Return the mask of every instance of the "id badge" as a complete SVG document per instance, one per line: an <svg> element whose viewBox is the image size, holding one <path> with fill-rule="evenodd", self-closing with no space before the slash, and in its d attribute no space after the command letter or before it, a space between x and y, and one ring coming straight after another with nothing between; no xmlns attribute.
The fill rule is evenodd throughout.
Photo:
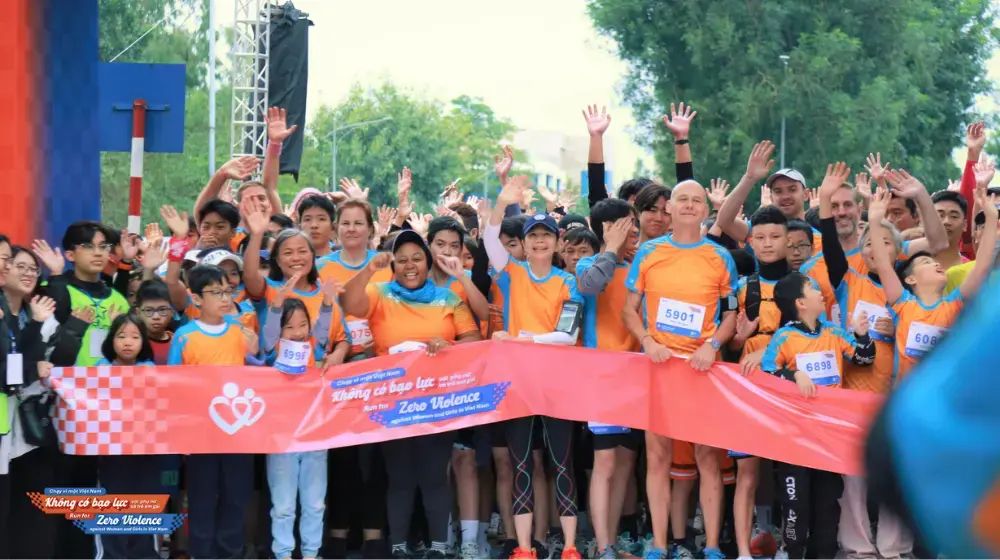
<svg viewBox="0 0 1000 560"><path fill-rule="evenodd" d="M12 386L17 385L22 385L24 381L23 378L23 361L22 354L18 353L11 353L7 355L6 376L7 384Z"/></svg>
<svg viewBox="0 0 1000 560"><path fill-rule="evenodd" d="M103 358L102 347L103 344L108 335L108 330L104 329L92 329L89 331L90 339L89 349L91 358Z"/></svg>
<svg viewBox="0 0 1000 560"><path fill-rule="evenodd" d="M287 374L301 374L306 372L311 351L311 344L308 342L298 342L284 339L280 339L277 355L274 366L278 370Z"/></svg>

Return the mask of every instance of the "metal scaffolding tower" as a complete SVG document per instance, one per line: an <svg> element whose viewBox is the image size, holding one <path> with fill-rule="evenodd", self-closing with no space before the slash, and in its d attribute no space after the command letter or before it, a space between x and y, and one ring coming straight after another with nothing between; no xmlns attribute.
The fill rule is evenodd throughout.
<svg viewBox="0 0 1000 560"><path fill-rule="evenodd" d="M233 75L233 87L231 133L231 157L251 155L263 158L266 142L266 125L264 119L268 105L270 26L270 17L272 10L277 10L276 0L236 0L232 53Z"/></svg>

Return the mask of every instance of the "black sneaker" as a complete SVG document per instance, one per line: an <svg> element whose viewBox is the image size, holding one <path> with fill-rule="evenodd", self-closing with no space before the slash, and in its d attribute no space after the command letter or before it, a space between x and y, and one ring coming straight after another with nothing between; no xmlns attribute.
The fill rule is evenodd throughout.
<svg viewBox="0 0 1000 560"><path fill-rule="evenodd" d="M502 544L500 548L501 552L497 558L506 559L510 558L514 551L517 547L517 541L514 539L506 539Z"/></svg>
<svg viewBox="0 0 1000 560"><path fill-rule="evenodd" d="M347 540L343 538L330 538L323 547L321 553L324 558L331 559L345 559L347 556Z"/></svg>
<svg viewBox="0 0 1000 560"><path fill-rule="evenodd" d="M431 548L426 551L423 557L425 559L443 559L447 557L442 551Z"/></svg>
<svg viewBox="0 0 1000 560"><path fill-rule="evenodd" d="M410 558L410 556L405 549L393 549L390 558L397 559L401 560Z"/></svg>
<svg viewBox="0 0 1000 560"><path fill-rule="evenodd" d="M391 554L390 548L384 539L372 539L364 542L362 546L362 552L363 558L370 560L390 558Z"/></svg>
<svg viewBox="0 0 1000 560"><path fill-rule="evenodd" d="M536 552L536 558L541 559L546 559L550 558L550 554L548 548L540 542L533 539L532 542L532 546Z"/></svg>

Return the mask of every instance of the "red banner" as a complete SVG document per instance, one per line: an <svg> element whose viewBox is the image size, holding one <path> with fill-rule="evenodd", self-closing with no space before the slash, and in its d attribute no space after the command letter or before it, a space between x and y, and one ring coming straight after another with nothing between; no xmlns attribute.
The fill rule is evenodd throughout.
<svg viewBox="0 0 1000 560"><path fill-rule="evenodd" d="M640 354L511 342L488 341L451 347L432 357L417 351L346 364L320 375L318 370L291 376L266 367L83 367L53 369L52 384L60 396L55 422L63 452L80 455L129 454L266 453L315 450L370 443L453 430L531 415L542 415L578 421L592 421L647 430L678 439L840 473L861 474L862 440L882 397L853 391L820 387L815 398L801 398L795 384L757 371L745 379L733 364L716 363L709 372L695 372L679 357L656 365Z"/></svg>

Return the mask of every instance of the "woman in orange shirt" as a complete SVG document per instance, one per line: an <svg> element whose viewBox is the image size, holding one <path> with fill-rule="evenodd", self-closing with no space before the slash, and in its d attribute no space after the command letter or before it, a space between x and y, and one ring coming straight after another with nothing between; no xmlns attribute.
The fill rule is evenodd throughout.
<svg viewBox="0 0 1000 560"><path fill-rule="evenodd" d="M431 252L418 233L405 229L393 239L392 252L378 254L348 282L339 301L347 314L367 319L371 329L377 356L419 348L431 355L452 344L482 340L479 330L467 305L450 290L435 285L428 277L432 261ZM381 444L388 475L387 509L393 556L405 552L416 491L420 488L428 523L431 546L426 558L445 558L448 520L452 507L452 490L446 474L456 434L445 432L431 435L393 440ZM459 258L442 256L441 269L457 275L463 273ZM372 283L372 276L390 266L394 276L390 282Z"/></svg>

